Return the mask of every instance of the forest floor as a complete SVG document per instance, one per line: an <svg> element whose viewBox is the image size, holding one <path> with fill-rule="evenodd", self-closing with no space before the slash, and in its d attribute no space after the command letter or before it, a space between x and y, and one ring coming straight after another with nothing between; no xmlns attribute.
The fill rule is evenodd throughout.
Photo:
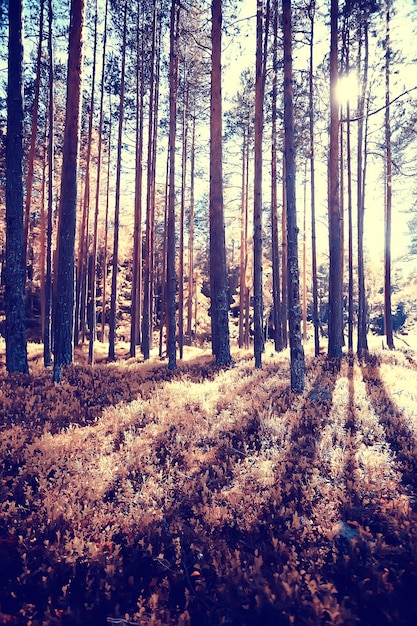
<svg viewBox="0 0 417 626"><path fill-rule="evenodd" d="M224 370L212 366L210 354L191 349L174 373L156 358L145 364L138 359L120 358L118 362L87 367L78 353L79 364L67 368L61 385L54 384L41 362L41 346L30 345L30 375L7 376L0 365L0 623L21 626L132 624L217 626L308 625L413 625L417 623L417 370L414 351L373 350L364 362L347 356L338 364L307 356L306 391L298 397L290 392L288 354L274 354L268 345L262 370L254 369L250 353L234 353L234 367Z"/></svg>

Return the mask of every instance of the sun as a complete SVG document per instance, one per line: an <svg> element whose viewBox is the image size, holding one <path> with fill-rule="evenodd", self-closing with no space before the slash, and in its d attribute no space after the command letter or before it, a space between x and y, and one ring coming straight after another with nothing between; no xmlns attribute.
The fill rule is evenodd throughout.
<svg viewBox="0 0 417 626"><path fill-rule="evenodd" d="M342 75L339 78L335 90L335 94L337 102L341 105L345 105L348 103L355 103L357 100L359 92L359 84L357 74L354 72L350 72L350 73Z"/></svg>

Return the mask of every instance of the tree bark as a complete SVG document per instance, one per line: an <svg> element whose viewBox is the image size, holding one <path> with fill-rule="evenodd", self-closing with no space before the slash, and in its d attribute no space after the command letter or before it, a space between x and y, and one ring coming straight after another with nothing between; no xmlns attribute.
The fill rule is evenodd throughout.
<svg viewBox="0 0 417 626"><path fill-rule="evenodd" d="M117 319L117 301L118 291L117 286L118 272L119 238L120 206L121 182L122 146L124 114L125 88L126 50L127 26L127 0L125 0L124 7L123 33L122 48L122 60L120 90L119 111L118 136L117 151L116 176L115 200L114 223L113 255L112 264L112 275L110 305L109 334L109 360L114 361L116 358L115 350Z"/></svg>
<svg viewBox="0 0 417 626"><path fill-rule="evenodd" d="M284 108L286 183L287 217L287 238L288 252L287 265L288 287L288 309L290 354L291 388L295 393L301 393L304 389L305 366L304 359L304 352L301 336L301 311L299 289L298 247L298 235L296 205L296 188L295 179L296 173L294 135L294 121L292 76L292 36L291 13L291 0L283 0L284 69Z"/></svg>
<svg viewBox="0 0 417 626"><path fill-rule="evenodd" d="M176 280L175 255L175 156L178 78L178 57L179 19L180 7L176 0L172 0L171 9L170 34L170 55L169 130L169 183L168 206L167 241L167 325L168 367L171 371L176 368Z"/></svg>
<svg viewBox="0 0 417 626"><path fill-rule="evenodd" d="M43 331L44 363L46 367L52 365L52 252L53 218L54 162L54 74L53 51L53 21L52 0L48 0L48 90L49 94L48 111L48 145L47 149L48 171L48 196L47 215L46 238L46 259L44 292L45 310Z"/></svg>
<svg viewBox="0 0 417 626"><path fill-rule="evenodd" d="M90 365L94 365L94 344L97 332L96 307L96 303L97 291L96 287L97 281L97 261L98 229L101 179L102 159L104 104L105 61L106 56L107 36L108 0L106 0L102 58L102 65L99 112L98 139L97 171L96 180L95 200L91 262L91 274L90 278L91 300L91 313L88 361ZM96 5L96 19L95 28L97 24L97 2Z"/></svg>
<svg viewBox="0 0 417 626"><path fill-rule="evenodd" d="M195 199L195 150L196 128L196 116L195 109L193 113L192 124L191 152L190 165L190 199L189 222L188 266L188 290L187 313L187 331L188 345L192 345L193 333L193 298L197 296L194 283L194 224L195 216L194 218L195 209L194 205Z"/></svg>
<svg viewBox="0 0 417 626"><path fill-rule="evenodd" d="M180 228L178 281L179 285L178 302L178 333L179 355L180 359L183 359L184 332L184 264L185 252L184 248L185 212L185 200L186 188L187 166L188 135L189 99L189 85L185 85L185 94L183 94L182 147L181 193L180 221L179 228Z"/></svg>
<svg viewBox="0 0 417 626"><path fill-rule="evenodd" d="M342 354L343 324L342 281L342 256L341 243L342 239L339 188L339 108L335 92L338 79L338 0L331 0L331 33L330 56L330 136L329 159L329 197L328 201L329 221L329 246L330 256L329 279L329 299L328 352L329 358L341 358Z"/></svg>
<svg viewBox="0 0 417 626"><path fill-rule="evenodd" d="M248 223L248 197L247 192L249 140L249 126L245 125L243 131L242 154L242 172L241 195L240 238L240 293L239 316L239 330L238 343L240 349L244 346L244 325L245 313L246 291L247 251Z"/></svg>
<svg viewBox="0 0 417 626"><path fill-rule="evenodd" d="M264 97L263 46L263 24L264 20L263 9L263 0L257 0L256 52L255 99L254 158L254 233L253 238L254 272L253 278L254 284L254 300L253 311L254 333L254 347L255 367L262 368L262 354L264 350L263 319L263 290L262 285L263 265L262 254L263 250L262 239L262 165L263 115Z"/></svg>
<svg viewBox="0 0 417 626"><path fill-rule="evenodd" d="M106 177L106 201L104 225L103 261L102 262L102 290L101 333L101 341L104 342L105 338L106 311L107 293L107 270L108 248L108 236L109 214L109 205L111 158L112 125L111 99L109 96L109 119L108 142L107 176Z"/></svg>
<svg viewBox="0 0 417 626"><path fill-rule="evenodd" d="M282 295L281 318L282 342L283 348L287 348L288 344L288 280L287 271L288 261L287 228L287 210L286 169L285 148L283 153L282 176L282 205L281 224L282 250L281 255L282 277Z"/></svg>
<svg viewBox="0 0 417 626"><path fill-rule="evenodd" d="M391 301L391 243L392 199L392 158L391 141L390 104L390 58L391 54L390 37L390 0L385 0L386 26L385 53L385 100L386 104L385 113L385 135L386 157L385 169L386 175L386 190L385 194L386 198L385 223L384 253L384 322L387 345L388 349L394 349Z"/></svg>
<svg viewBox="0 0 417 626"><path fill-rule="evenodd" d="M144 77L142 57L143 59L143 36L140 40L140 8L138 5L137 32L137 58L136 89L136 144L135 167L135 193L134 226L133 259L133 265L131 299L132 303L130 345L130 357L136 356L136 345L140 345L140 326L142 291L142 192L143 170L143 156L144 94L143 81Z"/></svg>
<svg viewBox="0 0 417 626"><path fill-rule="evenodd" d="M143 280L143 300L142 323L142 341L141 348L145 360L149 359L152 340L152 334L153 326L152 322L153 264L154 230L154 176L155 168L154 159L156 159L156 155L154 151L155 144L154 137L154 119L156 115L155 100L156 82L157 36L158 0L154 2L152 33L151 62L149 96L149 107L147 161L148 165L147 174L146 213L145 242L144 257Z"/></svg>
<svg viewBox="0 0 417 626"><path fill-rule="evenodd" d="M362 27L364 30L364 43L365 47L364 58L364 66L362 84L362 92L359 97L358 108L358 127L357 150L357 237L358 271L358 319L357 342L357 354L361 357L364 351L368 350L367 337L367 310L365 286L365 269L363 244L364 230L365 192L366 152L364 134L366 140L365 111L365 102L368 80L368 25L367 19ZM360 42L358 53L359 58L358 67L361 65L361 55L362 43Z"/></svg>
<svg viewBox="0 0 417 626"><path fill-rule="evenodd" d="M315 356L318 356L320 352L319 327L318 294L317 265L316 218L316 204L315 200L316 196L315 179L315 151L314 128L314 33L315 11L315 0L312 0L308 8L310 21L310 41L309 70L309 132L310 154L310 178L311 214L312 272L313 317Z"/></svg>
<svg viewBox="0 0 417 626"><path fill-rule="evenodd" d="M222 164L222 126L221 55L222 0L212 0L211 8L212 14L212 34L210 124L210 286L211 310L212 349L217 365L229 365L231 361L229 331L229 299L226 268L225 226L224 221Z"/></svg>
<svg viewBox="0 0 417 626"><path fill-rule="evenodd" d="M69 38L69 48L66 115L64 137L58 233L58 262L56 276L56 303L54 317L54 360L53 381L61 382L62 366L72 363L73 355L74 291L74 257L77 193L77 175L78 153L82 54L82 35L84 15L84 0L72 0L71 7L71 20Z"/></svg>
<svg viewBox="0 0 417 626"><path fill-rule="evenodd" d="M6 346L6 368L9 373L18 372L27 373L28 371L24 292L25 286L25 272L23 244L24 240L23 207L23 144L22 146L24 113L23 106L23 45L22 36L23 14L22 0L9 0L8 80L7 101L6 185L6 266L5 270Z"/></svg>
<svg viewBox="0 0 417 626"><path fill-rule="evenodd" d="M24 218L24 266L26 269L27 263L27 252L30 218L30 213L32 194L34 171L35 153L37 133L38 124L39 100L41 73L42 46L43 36L44 10L44 0L40 0L40 5L39 9L40 13L39 36L37 53L36 66L35 89L31 130L31 136L28 163L28 169L26 181L25 215Z"/></svg>

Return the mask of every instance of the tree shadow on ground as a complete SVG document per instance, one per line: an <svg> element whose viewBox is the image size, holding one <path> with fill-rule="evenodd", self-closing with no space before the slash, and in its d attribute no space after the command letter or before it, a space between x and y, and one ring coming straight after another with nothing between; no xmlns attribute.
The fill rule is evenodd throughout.
<svg viewBox="0 0 417 626"><path fill-rule="evenodd" d="M403 505L365 492L361 482L356 443L357 421L354 386L353 363L349 368L349 415L346 425L346 458L344 476L346 488L345 501L341 509L341 518L325 570L326 577L334 582L342 608L346 618L343 623L347 625L359 623L364 626L387 626L391 624L406 626L417 623L417 602L414 595L417 585L417 529L412 511L404 511ZM403 429L401 414L397 411L384 391L383 402L374 402L376 385L380 396L383 385L377 373L376 365L362 368L369 398L382 424L389 422L391 437L387 436L401 453L400 446L393 437L395 428ZM403 477L403 484L408 482L412 475L405 473ZM381 412L381 407L384 407L385 419Z"/></svg>
<svg viewBox="0 0 417 626"><path fill-rule="evenodd" d="M415 436L402 415L388 393L380 374L380 363L378 357L374 355L369 355L366 363L362 367L362 374L367 388L368 396L377 415L385 431L387 441L395 453L397 462L399 463L403 478L402 480L404 487L409 494L413 496L414 505L416 504L417 488L417 442Z"/></svg>
<svg viewBox="0 0 417 626"><path fill-rule="evenodd" d="M311 391L301 403L292 419L289 447L275 471L274 487L269 491L268 501L259 502L257 519L250 529L243 529L234 524L224 527L219 547L223 554L221 575L217 572L214 588L223 592L217 596L217 601L207 623L220 623L256 625L318 624L316 612L302 572L310 567L319 549L319 542L307 527L315 501L321 495L311 490L311 477L317 464L318 450L323 429L332 404L332 395L339 373L338 365L324 361L311 387ZM286 410L290 410L295 397L288 388ZM257 493L253 492L253 500L257 503ZM238 559L239 567L230 564ZM277 412L276 419L281 419Z"/></svg>

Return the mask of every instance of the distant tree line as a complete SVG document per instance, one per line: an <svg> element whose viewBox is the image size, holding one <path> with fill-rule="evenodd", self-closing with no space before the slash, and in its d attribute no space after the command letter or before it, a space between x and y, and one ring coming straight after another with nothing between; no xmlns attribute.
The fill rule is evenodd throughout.
<svg viewBox="0 0 417 626"><path fill-rule="evenodd" d="M236 297L238 346L247 347L253 342L255 367L261 367L267 333L278 352L290 345L291 388L300 393L304 387L304 343L307 339L307 323L311 321L315 354L319 355L321 338L326 334L328 357L340 359L344 347L353 352L355 330L358 355L366 351L369 322L364 226L370 159L382 162L381 189L384 200L384 330L388 347L393 348L391 257L393 187L412 142L412 110L392 94L392 76L401 57L392 48L391 23L396 1L331 0L327 3L259 0L250 25L241 25L229 0L212 0L210 5L188 1L72 0L69 5L51 0L9 0L7 13L2 7L0 24L8 39L8 79L4 89L7 125L0 167L5 182L2 281L4 285L6 362L8 372L28 372L26 333L27 304L38 291L45 366L53 365L53 379L60 382L64 365L72 363L74 344L89 341L89 364L95 363L95 341L108 341L108 359L115 360L121 312L128 314L131 357L139 347L146 360L155 346L168 357L168 367L174 369L186 343L196 341L201 315L198 298L201 291L209 296L210 336L215 363L227 367L231 362L230 308ZM222 49L225 33L237 41L243 28L255 38L253 65L242 71L231 105L226 110L222 88L226 74ZM322 183L317 187L318 159L327 163L328 279L322 283L318 258L318 195L323 196ZM369 65L380 68L385 103L377 110ZM338 99L341 78L355 74L359 93ZM326 27L327 53L319 63L315 57L316 43ZM238 179L239 196L230 215L231 178ZM294 51L302 48L307 64L301 72L294 60ZM381 121L378 139L370 132L371 120L379 114ZM29 17L30 43L23 33L23 17ZM304 207L300 206L300 188L304 194ZM234 150L233 171L228 156Z"/></svg>

